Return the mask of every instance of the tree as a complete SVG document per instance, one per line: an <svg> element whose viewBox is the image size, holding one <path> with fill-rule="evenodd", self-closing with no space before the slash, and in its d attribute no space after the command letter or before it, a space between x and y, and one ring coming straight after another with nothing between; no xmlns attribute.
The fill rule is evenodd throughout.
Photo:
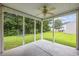
<svg viewBox="0 0 79 59"><path fill-rule="evenodd" d="M13 13L4 12L4 36L9 36L18 35L22 35L23 27L23 16L12 14ZM34 19L33 19L26 17L25 18L25 34L33 34L34 32ZM36 21L36 33L40 33L41 31L41 22L40 21ZM43 31L45 32L49 30L48 21L44 21L43 26L44 30Z"/></svg>
<svg viewBox="0 0 79 59"><path fill-rule="evenodd" d="M59 31L60 28L62 28L62 21L59 19L58 19L54 21L54 29L57 29Z"/></svg>
<svg viewBox="0 0 79 59"><path fill-rule="evenodd" d="M50 30L50 28L48 24L49 24L49 21L43 21L43 32L51 31Z"/></svg>

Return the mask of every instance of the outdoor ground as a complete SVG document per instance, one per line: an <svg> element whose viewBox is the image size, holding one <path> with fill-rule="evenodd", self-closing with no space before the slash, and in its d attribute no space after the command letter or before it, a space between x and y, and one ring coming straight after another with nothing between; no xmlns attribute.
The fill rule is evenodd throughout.
<svg viewBox="0 0 79 59"><path fill-rule="evenodd" d="M54 39L55 37L55 42L66 45L73 47L76 47L76 35L74 34L68 34L61 32L55 32L55 36ZM8 37L4 37L4 48L5 50L9 49L22 45L22 36L6 36ZM53 38L53 33L51 32L44 32L44 39L48 40L52 42L54 41ZM32 34L28 34L25 36L25 40L26 44L34 41L34 35ZM40 34L37 34L36 39L39 40L40 38Z"/></svg>

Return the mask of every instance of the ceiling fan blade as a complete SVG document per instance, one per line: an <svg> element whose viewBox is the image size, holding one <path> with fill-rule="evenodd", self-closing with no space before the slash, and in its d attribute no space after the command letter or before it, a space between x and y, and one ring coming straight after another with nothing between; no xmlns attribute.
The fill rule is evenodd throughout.
<svg viewBox="0 0 79 59"><path fill-rule="evenodd" d="M48 8L48 11L52 11L56 9L55 7L51 7L53 8Z"/></svg>
<svg viewBox="0 0 79 59"><path fill-rule="evenodd" d="M38 14L35 15L38 16L42 14L43 13L40 13Z"/></svg>
<svg viewBox="0 0 79 59"><path fill-rule="evenodd" d="M41 11L43 10L43 7L39 8L37 9Z"/></svg>
<svg viewBox="0 0 79 59"><path fill-rule="evenodd" d="M46 14L54 15L54 13L49 12Z"/></svg>

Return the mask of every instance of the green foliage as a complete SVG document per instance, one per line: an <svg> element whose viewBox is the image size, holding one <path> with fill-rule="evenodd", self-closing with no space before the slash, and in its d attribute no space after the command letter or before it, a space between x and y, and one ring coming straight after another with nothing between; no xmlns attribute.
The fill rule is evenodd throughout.
<svg viewBox="0 0 79 59"><path fill-rule="evenodd" d="M50 27L48 26L49 22L50 21L44 21L43 24L43 32L45 32L50 31Z"/></svg>
<svg viewBox="0 0 79 59"><path fill-rule="evenodd" d="M40 33L41 31L41 22L37 21L36 22L36 33Z"/></svg>
<svg viewBox="0 0 79 59"><path fill-rule="evenodd" d="M23 16L13 14L6 12L4 12L4 35L7 36L18 35L22 35L23 27ZM25 34L33 34L34 32L34 19L33 19L26 17L25 18ZM36 33L40 33L41 29L41 22L40 21L36 21ZM44 32L49 30L48 23L48 21L45 21L43 26L44 28Z"/></svg>
<svg viewBox="0 0 79 59"><path fill-rule="evenodd" d="M19 33L22 33L22 16L17 15L5 12L4 15L4 35L6 36L17 35L18 33L19 30Z"/></svg>
<svg viewBox="0 0 79 59"><path fill-rule="evenodd" d="M25 33L30 34L34 33L34 20L29 18L25 18L25 30L26 28Z"/></svg>
<svg viewBox="0 0 79 59"><path fill-rule="evenodd" d="M55 20L54 25L55 30L56 29L60 29L62 26L62 21L60 19L56 19L58 20Z"/></svg>

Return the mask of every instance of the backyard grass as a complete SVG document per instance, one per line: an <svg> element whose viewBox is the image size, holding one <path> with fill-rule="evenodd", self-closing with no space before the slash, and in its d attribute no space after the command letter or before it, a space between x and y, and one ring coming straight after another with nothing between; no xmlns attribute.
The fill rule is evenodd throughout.
<svg viewBox="0 0 79 59"><path fill-rule="evenodd" d="M22 44L22 40L23 40L22 36L6 36L8 37L4 37L4 50L6 50L17 47L17 46L21 46ZM26 44L34 41L34 35L32 34L29 34L25 35L25 40L24 40ZM36 36L36 40L39 40L40 38L40 34L37 34Z"/></svg>
<svg viewBox="0 0 79 59"><path fill-rule="evenodd" d="M52 35L53 36L52 32L45 32L44 35L44 39L54 42L52 41L56 41L55 42L66 45L73 47L76 47L76 34L67 34L63 32L55 32L54 36L55 35L54 39L56 40L53 40L53 39Z"/></svg>
<svg viewBox="0 0 79 59"><path fill-rule="evenodd" d="M55 32L55 42L66 45L73 47L76 47L76 35L74 34L68 34L61 32ZM15 47L23 45L22 44L22 36L6 36L8 37L4 37L4 49L7 50ZM25 42L26 44L34 41L34 35L32 34L28 34L26 35L25 36ZM53 41L53 37L51 36L53 36L52 33L53 32L44 32L44 39L47 40L54 42ZM40 38L40 34L37 34L36 37L37 40L41 39Z"/></svg>

